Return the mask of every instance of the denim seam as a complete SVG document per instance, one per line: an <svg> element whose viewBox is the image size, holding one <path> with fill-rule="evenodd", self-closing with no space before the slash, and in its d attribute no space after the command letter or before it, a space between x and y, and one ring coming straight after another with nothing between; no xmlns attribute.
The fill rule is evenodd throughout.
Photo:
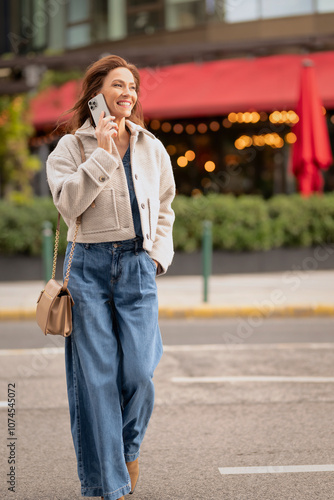
<svg viewBox="0 0 334 500"><path fill-rule="evenodd" d="M111 277L110 282L112 284L113 284L117 283L120 279L121 278L123 269L122 266L121 262L122 258L122 252L120 252L118 261L116 269L118 272L116 277ZM116 258L115 257L115 253L113 251L112 253L112 259ZM112 271L113 271L112 267L113 265L112 263L111 270Z"/></svg>
<svg viewBox="0 0 334 500"><path fill-rule="evenodd" d="M71 335L72 348L72 352L73 374L73 379L75 398L75 404L76 410L75 412L77 424L77 428L78 450L78 462L80 473L80 480L83 481L85 477L85 473L83 464L82 455L81 435L80 418L79 403L78 396L77 383L77 379L75 359L73 345L74 343Z"/></svg>
<svg viewBox="0 0 334 500"><path fill-rule="evenodd" d="M139 450L135 453L124 453L125 458L130 457L139 456Z"/></svg>

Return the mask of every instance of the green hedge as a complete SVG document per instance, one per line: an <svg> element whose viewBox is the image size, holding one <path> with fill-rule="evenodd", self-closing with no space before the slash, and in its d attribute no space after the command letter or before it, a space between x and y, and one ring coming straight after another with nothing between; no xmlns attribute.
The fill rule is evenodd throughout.
<svg viewBox="0 0 334 500"><path fill-rule="evenodd" d="M37 198L26 204L22 205L17 205L4 201L0 201L0 254L7 255L21 254L37 256L41 254L42 242L42 230L44 221L51 221L55 230L57 223L57 211L54 206L51 198ZM61 236L59 249L61 253L65 253L67 226L61 218Z"/></svg>
<svg viewBox="0 0 334 500"><path fill-rule="evenodd" d="M172 204L176 214L174 231L175 248L187 252L200 248L201 240L202 221L206 219L212 221L213 229L213 245L215 249L238 251L267 250L280 247L309 247L323 242L334 243L334 194L330 194L318 195L307 198L302 197L297 194L288 196L284 195L278 195L268 200L255 196L245 195L237 198L232 195L210 195L190 199L184 196L178 196Z"/></svg>
<svg viewBox="0 0 334 500"><path fill-rule="evenodd" d="M327 194L305 198L298 195L285 196L281 195L265 200L260 197L247 195L236 198L232 195L213 195L190 198L180 195L175 198L173 205L176 215L174 227L174 239L175 249L179 251L190 252L201 248L202 220L211 220L213 225L213 245L215 249L238 251L267 250L280 247L309 247L323 242L334 243L334 194ZM56 227L57 212L50 198L37 198L24 206L14 205L4 201L0 201L0 254L14 254L41 255L43 221L48 220ZM65 253L67 228L62 220L61 230L60 253Z"/></svg>

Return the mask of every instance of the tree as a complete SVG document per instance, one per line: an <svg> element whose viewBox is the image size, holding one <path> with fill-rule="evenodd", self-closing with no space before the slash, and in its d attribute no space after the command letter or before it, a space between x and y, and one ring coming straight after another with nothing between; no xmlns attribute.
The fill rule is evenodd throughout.
<svg viewBox="0 0 334 500"><path fill-rule="evenodd" d="M9 96L0 96L0 197L10 199L14 201L24 201L30 198L32 193L31 181L34 175L40 168L40 160L35 156L30 153L28 144L29 138L35 132L28 119L27 112L28 97L21 95L13 97Z"/></svg>

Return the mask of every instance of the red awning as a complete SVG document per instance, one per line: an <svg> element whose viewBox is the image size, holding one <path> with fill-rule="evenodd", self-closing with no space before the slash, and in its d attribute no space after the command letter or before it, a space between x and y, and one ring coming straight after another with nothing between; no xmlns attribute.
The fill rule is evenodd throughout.
<svg viewBox="0 0 334 500"><path fill-rule="evenodd" d="M142 83L141 88L141 99L145 117L166 119L222 115L230 112L249 111L253 110L264 111L296 109L298 95L301 63L306 55L280 55L268 57L231 59L196 64L191 63L162 67L154 70L147 68L140 70ZM36 97L32 104L33 122L37 129L49 124L53 124L62 112L72 107L78 95L78 83L69 82L63 86ZM334 109L334 51L310 54L306 56L314 61L319 90L322 101L326 108Z"/></svg>
<svg viewBox="0 0 334 500"><path fill-rule="evenodd" d="M306 55L280 55L261 58L222 60L198 64L191 63L166 67L155 71L145 69L141 71L143 91L142 105L146 116L150 118L173 118L221 115L233 112L256 110L263 111L281 110L295 108L297 103L299 88L301 63ZM322 52L306 56L314 61L316 74L321 98L325 107L334 108L334 52Z"/></svg>
<svg viewBox="0 0 334 500"><path fill-rule="evenodd" d="M30 112L32 116L32 120L33 124L36 129L44 129L49 127L54 128L59 118L61 122L69 118L69 114L60 117L61 114L71 109L77 100L81 89L81 82L76 80L72 80L59 87L51 87L41 92L31 100L30 107Z"/></svg>

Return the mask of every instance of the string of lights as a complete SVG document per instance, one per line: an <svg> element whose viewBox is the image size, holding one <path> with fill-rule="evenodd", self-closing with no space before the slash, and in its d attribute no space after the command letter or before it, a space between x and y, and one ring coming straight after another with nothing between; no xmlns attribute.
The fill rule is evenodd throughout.
<svg viewBox="0 0 334 500"><path fill-rule="evenodd" d="M160 131L167 134L172 132L179 135L183 133L190 135L197 133L204 134L210 130L213 132L217 132L222 129L226 129L230 128L234 125L247 124L256 124L259 122L266 122L269 120L272 124L294 126L299 120L298 115L292 110L276 110L271 113L253 111L251 112L232 112L220 122L216 120L206 123L201 123L197 124L191 123L185 124L179 123L173 124L168 121L161 121L155 118L149 123L149 127L156 132ZM282 137L276 131L271 133L248 135L243 134L235 140L234 145L238 151L254 146L257 147L263 147L268 146L274 149L283 147L285 143L292 145L296 140L296 135L292 132L288 132ZM181 169L187 166L195 159L195 153L190 150L177 157L176 162ZM204 162L204 169L208 172L213 172L217 165L211 160ZM177 154L177 149L175 145L171 144L166 147L171 157ZM326 113L325 107L323 110Z"/></svg>

